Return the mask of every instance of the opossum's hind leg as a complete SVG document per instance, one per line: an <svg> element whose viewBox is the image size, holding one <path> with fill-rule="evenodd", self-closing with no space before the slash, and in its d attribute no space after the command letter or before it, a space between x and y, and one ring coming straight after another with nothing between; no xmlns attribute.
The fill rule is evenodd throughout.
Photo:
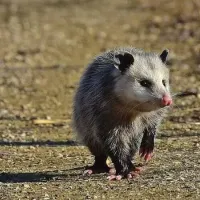
<svg viewBox="0 0 200 200"><path fill-rule="evenodd" d="M100 173L114 173L114 170L109 167L106 163L107 157L106 155L97 155L99 156L95 156L95 161L93 165L91 166L87 166L84 172L84 175L88 175Z"/></svg>
<svg viewBox="0 0 200 200"><path fill-rule="evenodd" d="M156 127L154 126L155 127L150 127L146 129L145 129L141 144L139 153L142 158L147 162L152 158L154 147L154 143L156 132Z"/></svg>

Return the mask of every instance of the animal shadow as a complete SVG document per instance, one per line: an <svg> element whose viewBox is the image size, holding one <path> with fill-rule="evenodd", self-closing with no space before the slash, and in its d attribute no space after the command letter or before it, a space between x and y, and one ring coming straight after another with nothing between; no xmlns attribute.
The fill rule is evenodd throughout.
<svg viewBox="0 0 200 200"><path fill-rule="evenodd" d="M62 141L52 141L49 140L45 141L30 141L26 142L16 141L6 142L8 141L0 141L0 146L77 146L81 145L77 142L72 140Z"/></svg>
<svg viewBox="0 0 200 200"><path fill-rule="evenodd" d="M6 172L0 173L0 182L5 183L15 183L34 182L39 182L58 181L62 181L68 180L66 181L80 179L82 178L82 173L79 171L85 168L81 167L78 167L80 168L75 168L58 172L57 170L55 171L37 172L17 172L19 173Z"/></svg>

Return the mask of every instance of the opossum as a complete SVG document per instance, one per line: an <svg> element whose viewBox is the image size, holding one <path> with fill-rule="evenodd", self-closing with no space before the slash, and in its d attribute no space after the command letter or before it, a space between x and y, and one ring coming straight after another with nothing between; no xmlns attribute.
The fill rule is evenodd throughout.
<svg viewBox="0 0 200 200"><path fill-rule="evenodd" d="M95 58L88 66L81 79L77 90L74 99L73 118L75 130L78 136L85 145L89 148L90 152L94 155L95 159L94 165L88 168L88 174L99 172L107 172L109 168L106 163L107 158L110 157L114 165L116 171L115 175L108 176L111 179L120 179L125 177L132 178L134 177L136 169L132 161L133 157L140 148L140 155L147 161L150 159L154 148L154 141L157 130L168 108L172 103L172 96L170 92L169 79L169 70L166 64L167 57L169 52L166 48L161 54L146 52L140 49L129 47L124 47L106 51Z"/></svg>

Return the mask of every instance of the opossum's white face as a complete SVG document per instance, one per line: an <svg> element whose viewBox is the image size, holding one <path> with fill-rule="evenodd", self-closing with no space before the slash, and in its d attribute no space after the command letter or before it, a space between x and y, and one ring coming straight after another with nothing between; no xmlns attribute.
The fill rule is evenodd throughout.
<svg viewBox="0 0 200 200"><path fill-rule="evenodd" d="M133 61L131 58L131 54L126 53L121 57L119 59L121 64L125 62L125 65L117 66L121 71L122 74L120 75L118 80L115 86L115 92L119 99L126 105L130 106L136 110L140 111L147 112L159 109L166 106L170 106L172 103L172 99L170 94L169 81L169 69L165 65L166 58L168 53L165 49L161 55L149 54L144 54L134 55ZM131 65L128 67L129 63ZM125 70L123 67L125 66Z"/></svg>

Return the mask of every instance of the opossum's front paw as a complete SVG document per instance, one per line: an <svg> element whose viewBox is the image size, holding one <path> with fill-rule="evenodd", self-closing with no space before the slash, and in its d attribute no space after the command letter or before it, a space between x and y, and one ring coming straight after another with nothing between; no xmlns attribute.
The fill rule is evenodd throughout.
<svg viewBox="0 0 200 200"><path fill-rule="evenodd" d="M139 153L141 158L145 158L143 159L147 162L152 158L153 154L154 146L155 134L147 134L146 131L142 139L142 141L140 146L140 150Z"/></svg>
<svg viewBox="0 0 200 200"><path fill-rule="evenodd" d="M146 147L141 147L139 153L141 158L145 158L143 159L147 162L152 158L153 154L153 150L152 149L147 147L145 148Z"/></svg>
<svg viewBox="0 0 200 200"><path fill-rule="evenodd" d="M110 181L116 180L120 180L124 177L121 175L116 175L112 174L114 175L110 175L106 178Z"/></svg>
<svg viewBox="0 0 200 200"><path fill-rule="evenodd" d="M118 181L125 178L130 179L134 179L139 176L140 172L142 171L142 167L134 167L134 168L130 170L127 174L122 174L124 175L118 174L119 175L113 174L110 175L106 178L110 181L116 180Z"/></svg>
<svg viewBox="0 0 200 200"><path fill-rule="evenodd" d="M83 175L88 175L102 173L109 173L107 172L112 173L110 171L113 169L111 168L106 165L102 166L99 166L95 164L92 166L87 166L84 172L83 171Z"/></svg>
<svg viewBox="0 0 200 200"><path fill-rule="evenodd" d="M150 149L141 148L140 149L139 153L141 158L145 158L144 159L147 163L150 159L151 161L151 159L153 156L153 151L149 150Z"/></svg>
<svg viewBox="0 0 200 200"><path fill-rule="evenodd" d="M139 174L143 171L143 167L134 167L127 175L127 179L134 179L139 176Z"/></svg>
<svg viewBox="0 0 200 200"><path fill-rule="evenodd" d="M131 172L126 175L111 175L106 178L110 181L114 181L117 180L118 181L125 178L130 179L135 179L139 174L135 172Z"/></svg>

